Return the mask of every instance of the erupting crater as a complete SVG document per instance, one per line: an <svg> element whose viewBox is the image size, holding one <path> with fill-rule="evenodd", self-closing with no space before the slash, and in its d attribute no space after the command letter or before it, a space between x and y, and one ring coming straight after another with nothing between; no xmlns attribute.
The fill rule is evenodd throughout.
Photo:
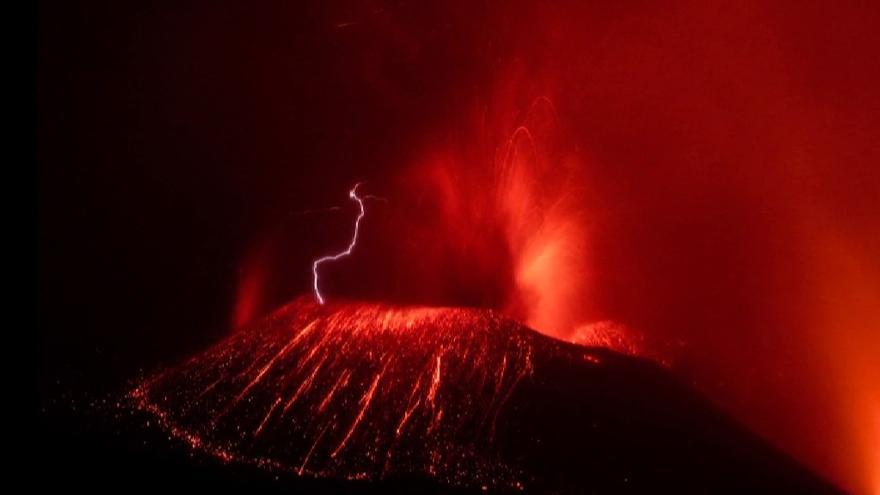
<svg viewBox="0 0 880 495"><path fill-rule="evenodd" d="M489 310L416 307L405 308L374 304L332 303L322 304L305 295L252 326L241 329L202 354L141 384L132 394L139 407L155 413L172 433L220 458L248 461L297 473L371 479L396 474L427 474L458 484L479 479L518 487L519 471L490 452L499 416L517 385L532 372L533 340L542 338Z"/></svg>
<svg viewBox="0 0 880 495"><path fill-rule="evenodd" d="M129 395L133 406L153 417L172 436L225 462L245 463L296 476L375 480L417 477L448 485L481 489L580 492L587 487L612 489L665 486L694 487L722 479L731 489L816 488L816 481L757 439L729 421L659 367L643 360L551 339L491 310L435 307L401 307L372 303L336 302L321 304L304 295L264 318L239 329L209 349L140 383ZM748 480L736 474L750 472Z"/></svg>

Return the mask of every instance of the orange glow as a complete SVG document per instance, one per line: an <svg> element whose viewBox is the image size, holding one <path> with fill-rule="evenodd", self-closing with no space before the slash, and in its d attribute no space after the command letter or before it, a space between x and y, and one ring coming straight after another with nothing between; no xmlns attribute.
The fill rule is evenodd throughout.
<svg viewBox="0 0 880 495"><path fill-rule="evenodd" d="M697 2L666 12L639 6L608 10L577 2L560 7L511 9L502 20L490 15L489 38L505 47L473 61L477 74L443 74L429 63L421 67L442 85L452 86L440 104L415 105L413 132L400 132L400 155L376 174L391 206L371 223L359 274L339 279L353 296L390 302L493 308L561 340L600 345L663 362L737 419L848 491L880 491L880 441L878 431L880 284L877 194L880 184L877 164L876 75L866 68L877 31L858 8L785 8L758 2L720 8ZM389 15L387 22L406 44L419 47L422 33ZM394 93L394 84L382 84L380 94ZM404 431L412 419L402 413L400 424ZM370 68L370 81L384 80ZM378 260L389 265L369 271ZM421 397L409 407L424 407Z"/></svg>
<svg viewBox="0 0 880 495"><path fill-rule="evenodd" d="M863 481L857 490L880 495L880 364L880 273L871 266L875 261L870 254L858 248L856 243L837 232L824 239L812 239L817 245L814 252L818 284L815 293L815 322L819 348L824 351L819 357L828 371L824 379L829 380L836 394L834 398L835 433L842 440L831 461L835 470L846 474L848 478ZM852 463L852 452L857 452L858 463Z"/></svg>
<svg viewBox="0 0 880 495"><path fill-rule="evenodd" d="M580 326L574 333L570 340L574 343L587 346L608 348L625 355L636 356L643 356L645 353L644 347L639 343L637 335L633 335L633 332L622 325L611 321L601 321Z"/></svg>
<svg viewBox="0 0 880 495"><path fill-rule="evenodd" d="M153 415L169 434L224 461L232 460L303 474L361 479L379 479L389 472L422 472L454 484L487 484L504 488L519 486L520 473L481 450L495 433L497 417L516 388L533 372L532 347L543 346L561 352L551 341L489 310L432 307L399 307L377 304L327 302L323 305L306 295L232 334L204 353L145 381L129 394L136 407ZM594 356L595 349L565 348L577 356ZM266 450L265 445L283 446Z"/></svg>
<svg viewBox="0 0 880 495"><path fill-rule="evenodd" d="M525 126L519 126L509 140L500 165L500 204L515 272L516 291L508 308L515 314L518 310L523 312L522 319L535 329L563 339L570 335L578 317L575 308L582 305L588 278L585 264L588 259L585 247L587 235L579 203L583 199L572 195L573 189L572 177L566 177L566 171L575 170L577 164L560 162L563 158L546 153L535 141L535 135ZM554 111L546 97L536 100L535 106L541 104ZM527 114L527 120L534 118Z"/></svg>
<svg viewBox="0 0 880 495"><path fill-rule="evenodd" d="M450 255L463 267L452 291L465 287L495 288L496 292L479 294L474 302L481 305L493 306L543 332L566 340L589 314L590 304L583 298L589 291L587 244L589 223L585 206L588 197L579 171L583 166L577 154L565 144L552 103L544 96L533 99L518 112L509 112L509 102L498 102L506 118L479 117L480 124L465 124L476 135L444 143L445 152L429 154L429 158L404 173L402 195L419 195L419 207L431 215L403 231L429 237L433 241L420 241L418 250L401 254L403 259L419 259L425 277L440 281L449 278L450 268L435 268L447 264Z"/></svg>

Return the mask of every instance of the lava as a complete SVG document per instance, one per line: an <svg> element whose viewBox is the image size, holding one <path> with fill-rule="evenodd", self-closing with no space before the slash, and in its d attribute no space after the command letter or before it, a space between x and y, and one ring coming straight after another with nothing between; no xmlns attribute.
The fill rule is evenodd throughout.
<svg viewBox="0 0 880 495"><path fill-rule="evenodd" d="M375 481L419 477L445 485L472 488L580 493L588 487L613 491L631 487L700 486L707 479L729 483L732 490L822 491L823 485L738 427L727 422L651 363L598 348L585 347L548 338L492 310L347 302L319 303L304 295L266 317L244 326L207 350L138 384L130 393L128 403L193 450L209 454L224 463L250 464L274 472L308 477ZM729 480L731 466L754 476ZM705 466L708 454L718 462Z"/></svg>
<svg viewBox="0 0 880 495"><path fill-rule="evenodd" d="M371 479L395 473L428 473L453 483L489 482L512 486L518 483L517 471L485 454L495 419L513 390L531 371L532 338L517 331L516 325L491 311L444 308L401 308L378 305L322 305L300 298L252 327L242 329L199 356L140 385L131 395L139 408L155 413L173 435L222 459L231 458L302 474Z"/></svg>
<svg viewBox="0 0 880 495"><path fill-rule="evenodd" d="M392 260L402 260L397 270L401 283L382 292L382 298L412 303L491 307L547 335L568 340L578 326L597 318L589 294L593 284L588 250L591 240L587 204L593 199L582 183L583 159L562 128L554 105L548 96L535 96L519 106L490 98L491 106L500 110L463 114L453 126L459 132L428 145L423 155L393 179L395 201L408 207L394 208L382 240L398 239L403 231L407 242L381 246ZM499 86L521 82L514 76L512 81L498 82ZM419 259L418 267L409 261Z"/></svg>

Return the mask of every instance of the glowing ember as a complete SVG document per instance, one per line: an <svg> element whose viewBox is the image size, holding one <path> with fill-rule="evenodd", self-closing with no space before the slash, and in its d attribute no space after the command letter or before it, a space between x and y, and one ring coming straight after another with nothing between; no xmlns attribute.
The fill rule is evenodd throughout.
<svg viewBox="0 0 880 495"><path fill-rule="evenodd" d="M312 266L313 280L313 289L316 299L320 304L324 304L325 301L319 290L318 275L318 269L321 264L326 262L339 260L350 255L356 244L357 240L360 222L365 214L365 208L363 199L357 193L357 189L361 184L357 182L349 192L349 198L357 202L359 208L359 212L355 221L353 233L350 243L346 249L336 254L324 256L314 261Z"/></svg>

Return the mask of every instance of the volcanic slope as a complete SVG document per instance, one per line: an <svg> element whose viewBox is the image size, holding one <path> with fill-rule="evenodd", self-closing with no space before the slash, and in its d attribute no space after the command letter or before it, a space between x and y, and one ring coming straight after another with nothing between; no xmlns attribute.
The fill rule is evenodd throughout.
<svg viewBox="0 0 880 495"><path fill-rule="evenodd" d="M603 493L673 489L677 491L833 493L832 488L727 418L659 366L602 349L577 346L546 337L490 310L434 307L401 307L370 303L342 302L319 305L302 296L265 318L235 332L211 348L140 383L130 394L131 404L152 416L170 435L224 462L251 464L289 476L381 482L410 479L430 480L448 488L580 493Z"/></svg>

